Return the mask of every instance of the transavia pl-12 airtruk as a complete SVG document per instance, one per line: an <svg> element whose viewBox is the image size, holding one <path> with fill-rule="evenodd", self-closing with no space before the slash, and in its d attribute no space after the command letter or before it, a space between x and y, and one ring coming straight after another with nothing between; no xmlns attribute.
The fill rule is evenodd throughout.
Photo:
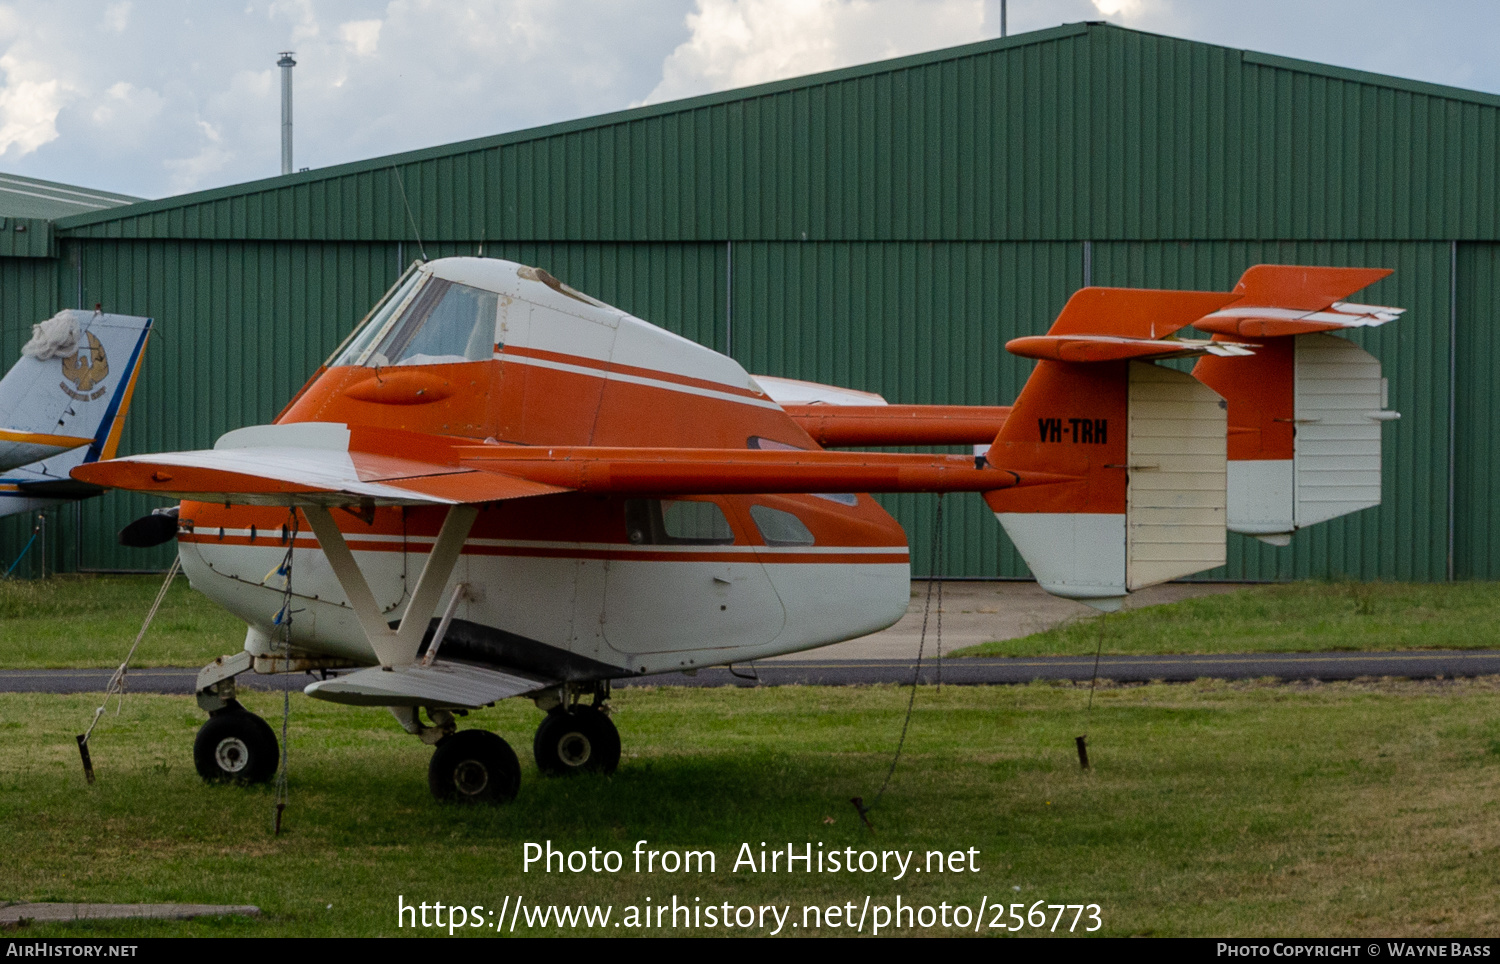
<svg viewBox="0 0 1500 964"><path fill-rule="evenodd" d="M195 741L196 766L206 779L263 780L274 774L279 752L271 727L235 702L236 674L343 669L305 687L318 700L388 707L406 731L435 746L428 781L437 798L506 801L518 791L518 759L503 738L482 729L456 730L454 713L525 695L546 712L533 741L542 772L613 771L621 748L608 706L611 679L739 662L822 646L887 628L907 610L910 571L906 533L866 492L980 492L1046 590L1110 610L1129 592L1224 563L1226 528L1284 545L1296 528L1379 503L1384 387L1376 359L1331 331L1391 321L1400 311L1342 301L1389 271L1258 265L1229 293L1086 288L1072 296L1047 335L1012 340L1009 351L1040 360L1014 407L904 406L858 391L750 375L733 360L575 291L542 270L494 259L450 258L413 266L271 424L226 433L212 450L135 456L75 469L76 479L181 499L179 516L146 517L126 531L137 544L175 538L191 584L250 624L243 651L209 664L197 678L198 702L211 714ZM978 444L975 456L843 452L852 446ZM1201 355L1193 376L1152 362ZM1203 341L1168 338L1190 323L1213 334Z"/></svg>
<svg viewBox="0 0 1500 964"><path fill-rule="evenodd" d="M150 318L107 314L101 311L63 310L33 328L33 337L23 346L22 356L0 381L0 516L38 510L100 494L103 489L72 479L68 473L78 465L115 457L152 326Z"/></svg>

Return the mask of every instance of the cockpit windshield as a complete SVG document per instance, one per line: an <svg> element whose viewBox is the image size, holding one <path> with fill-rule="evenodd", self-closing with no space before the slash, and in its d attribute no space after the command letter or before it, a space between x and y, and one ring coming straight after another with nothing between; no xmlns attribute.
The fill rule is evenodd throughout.
<svg viewBox="0 0 1500 964"><path fill-rule="evenodd" d="M498 304L498 294L438 278L419 274L391 297L332 363L336 366L359 365L370 367L446 364L489 359L493 353Z"/></svg>

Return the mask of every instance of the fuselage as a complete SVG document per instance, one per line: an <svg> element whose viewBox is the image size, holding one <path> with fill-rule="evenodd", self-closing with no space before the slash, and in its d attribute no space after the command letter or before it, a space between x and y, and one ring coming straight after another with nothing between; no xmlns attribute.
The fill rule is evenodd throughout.
<svg viewBox="0 0 1500 964"><path fill-rule="evenodd" d="M449 583L467 587L442 648L446 656L533 670L566 679L594 679L736 662L820 646L880 630L901 618L909 598L909 555L904 531L871 497L860 494L668 496L641 499L566 492L485 505ZM334 422L424 433L470 444L640 447L818 449L818 444L733 360L577 293L538 271L498 260L448 259L426 265L400 286L283 411L277 422ZM273 620L283 603L283 580L271 577L294 537L292 643L298 650L372 664L377 661L305 518L287 509L184 502L181 509L180 556L193 585L250 624L247 649L269 651ZM389 506L334 514L382 610L393 623L402 616L445 509Z"/></svg>

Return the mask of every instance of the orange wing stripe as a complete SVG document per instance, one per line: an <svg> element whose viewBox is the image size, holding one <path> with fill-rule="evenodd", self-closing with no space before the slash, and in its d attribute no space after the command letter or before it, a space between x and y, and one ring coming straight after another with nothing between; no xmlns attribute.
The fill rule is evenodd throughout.
<svg viewBox="0 0 1500 964"><path fill-rule="evenodd" d="M716 449L638 449L607 447L473 446L461 450L467 464L579 491L636 494L806 493L820 491L913 492L986 491L1072 480L1068 477L1039 472L1019 473L988 465L976 468L974 459L965 456Z"/></svg>
<svg viewBox="0 0 1500 964"><path fill-rule="evenodd" d="M72 448L88 444L94 440L90 438L82 438L70 436L37 433L0 429L0 442L8 442Z"/></svg>

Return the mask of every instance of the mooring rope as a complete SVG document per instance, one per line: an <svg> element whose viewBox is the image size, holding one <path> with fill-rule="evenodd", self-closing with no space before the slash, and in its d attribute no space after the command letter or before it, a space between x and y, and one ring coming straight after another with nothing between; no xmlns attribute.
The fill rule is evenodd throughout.
<svg viewBox="0 0 1500 964"><path fill-rule="evenodd" d="M932 546L933 574L929 577L916 664L911 684L907 711L896 750L883 782L874 800L868 806L864 804L862 797L852 797L851 801L866 826L873 834L874 828L868 816L880 803L890 784L903 750L913 712L915 698L919 681L929 618L932 611L934 582L937 586L939 605L937 623L939 648L941 644L941 621L943 521L943 495L939 492L936 510Z"/></svg>
<svg viewBox="0 0 1500 964"><path fill-rule="evenodd" d="M94 776L87 744L96 725L106 710L107 702L111 694L117 697L117 717L121 711L128 667L180 569L180 556L176 556L136 637L125 658L107 683L102 704L96 708L93 718L85 732L76 736L79 747L86 778L89 783L94 783Z"/></svg>
<svg viewBox="0 0 1500 964"><path fill-rule="evenodd" d="M293 508L289 510L290 520L286 528L288 535L287 550L282 563L277 572L284 577L283 604L275 619L275 625L281 628L285 657L289 667L292 653L292 578L293 556L298 529L297 509ZM281 730L279 766L275 784L274 803L274 835L280 835L283 814L288 804L289 796L288 782L290 689L283 688L283 716Z"/></svg>
<svg viewBox="0 0 1500 964"><path fill-rule="evenodd" d="M1107 612L1101 611L1097 621L1099 631L1096 648L1096 653L1090 687L1085 722L1085 733L1075 738L1075 742L1081 768L1086 770L1090 767L1087 750L1087 739L1091 721L1092 705L1098 678L1098 670L1102 648L1105 620L1109 616Z"/></svg>

